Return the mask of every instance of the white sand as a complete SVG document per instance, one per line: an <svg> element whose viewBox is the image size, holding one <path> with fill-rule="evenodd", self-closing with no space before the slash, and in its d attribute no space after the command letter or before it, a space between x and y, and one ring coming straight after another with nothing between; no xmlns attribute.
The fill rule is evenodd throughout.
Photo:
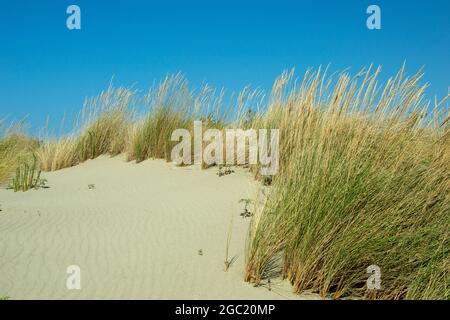
<svg viewBox="0 0 450 320"><path fill-rule="evenodd" d="M291 293L290 286L284 281L272 280L271 291L263 287L255 287L243 282L245 241L249 220L239 217L242 206L237 200L249 197L254 199L258 185L244 169L236 169L236 173L218 178L217 169L201 170L193 166L179 168L160 160L150 160L138 164L125 162L121 157L111 158L101 157L75 167L44 174L51 188L15 193L11 190L0 189L0 297L8 296L14 299L288 299L317 298L311 295L298 296ZM239 257L227 273L223 271L227 231L231 215L234 215L230 255ZM68 290L66 286L68 265L78 265L81 269L81 290ZM95 184L95 189L89 189L88 184ZM201 248L203 255L197 253Z"/></svg>

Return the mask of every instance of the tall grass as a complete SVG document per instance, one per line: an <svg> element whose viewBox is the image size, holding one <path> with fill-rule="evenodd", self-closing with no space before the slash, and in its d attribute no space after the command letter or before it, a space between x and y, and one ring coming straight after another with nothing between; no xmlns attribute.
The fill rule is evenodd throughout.
<svg viewBox="0 0 450 320"><path fill-rule="evenodd" d="M444 118L438 116L438 103L428 116L428 105L423 98L425 87L419 85L420 73L406 79L402 70L382 88L378 89L376 80L379 69L371 74L370 69L351 79L347 73L340 74L336 81L330 81L320 71L306 75L300 86L291 90L287 97L274 93L275 99L267 115L266 125L277 127L282 131L280 172L273 180L273 190L261 212L253 219L247 255L245 280L258 284L273 273L279 273L293 284L294 291L314 290L324 296L331 294L335 298L349 295L395 299L406 298L419 299L448 298L449 270L450 155L449 140L449 128ZM368 290L366 284L368 265L378 265L381 269L382 289L377 291ZM284 74L278 83L290 83L290 74Z"/></svg>
<svg viewBox="0 0 450 320"><path fill-rule="evenodd" d="M109 88L98 96L87 100L74 125L73 131L68 135L56 138L46 137L36 152L41 164L42 169L48 171L56 170L75 165L89 159L93 159L104 154L116 155L124 152L128 141L129 127L133 114L130 108L134 100L135 92L124 88L113 88L111 84Z"/></svg>
<svg viewBox="0 0 450 320"><path fill-rule="evenodd" d="M23 132L23 122L15 123L8 127L3 127L2 121L0 121L0 185L8 181L16 171L18 164L22 161L26 161L32 158L32 153L38 146L38 141L35 139L27 137Z"/></svg>
<svg viewBox="0 0 450 320"><path fill-rule="evenodd" d="M147 115L140 119L136 125L133 137L130 142L128 157L139 162L149 158L162 158L170 161L171 143L170 138L173 131L178 128L185 128L190 126L190 119L192 112L193 97L188 88L187 81L179 75L167 77L160 84L156 91L149 91L145 96L143 100L147 109Z"/></svg>
<svg viewBox="0 0 450 320"><path fill-rule="evenodd" d="M245 102L252 100L256 92L247 93L245 89L238 98L238 103L225 106L222 100L224 95L223 91L218 94L210 87L206 85L197 93L189 89L187 81L179 74L167 76L163 81L144 94L129 89L109 87L106 91L101 93L98 97L87 100L71 134L57 138L46 137L41 144L37 153L43 170L56 170L78 164L86 160L95 158L103 154L115 155L125 153L128 160L134 160L138 162L151 158L157 158L170 160L171 151L176 142L171 141L171 135L174 130L180 128L188 129L193 139L193 120L203 120L203 129L214 128L223 129L229 124L232 117L237 118L236 106L241 108Z"/></svg>

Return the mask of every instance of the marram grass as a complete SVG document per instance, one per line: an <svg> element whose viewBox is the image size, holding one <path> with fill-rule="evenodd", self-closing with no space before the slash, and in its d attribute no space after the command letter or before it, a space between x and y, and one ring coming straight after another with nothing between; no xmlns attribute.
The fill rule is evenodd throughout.
<svg viewBox="0 0 450 320"><path fill-rule="evenodd" d="M21 160L29 161L32 157L32 154L38 146L37 140L28 137L22 133L22 123L15 124L7 128L2 128L2 123L0 120L0 184L2 184L10 181L10 179L15 172L17 167Z"/></svg>
<svg viewBox="0 0 450 320"><path fill-rule="evenodd" d="M377 70L373 75L368 70L362 80L342 75L330 88L324 88L323 79L319 72L306 76L300 88L292 91L284 102L275 104L267 121L282 131L281 172L274 177L273 188L264 207L253 219L246 259L246 280L257 284L279 273L291 282L295 291L299 293L305 290L315 291L325 297L361 296L384 299L448 299L450 256L449 225L450 219L450 166L449 129L445 117L426 117L427 105L422 102L423 87L418 85L419 75L404 79L402 71L383 88L375 90ZM368 290L366 268L371 265L378 265L381 271L381 290ZM431 113L438 114L438 103Z"/></svg>

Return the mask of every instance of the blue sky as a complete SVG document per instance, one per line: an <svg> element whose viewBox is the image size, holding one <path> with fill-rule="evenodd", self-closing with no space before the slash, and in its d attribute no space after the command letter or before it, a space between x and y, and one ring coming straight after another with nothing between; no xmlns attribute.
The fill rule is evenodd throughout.
<svg viewBox="0 0 450 320"><path fill-rule="evenodd" d="M446 95L450 86L450 18L450 0L404 1L399 0L379 1L327 1L321 0L307 1L223 1L151 1L49 0L31 1L1 1L0 18L0 118L19 119L29 114L29 121L36 127L42 126L48 114L53 122L59 122L63 115L78 112L85 97L96 95L107 86L113 75L115 84L145 89L168 73L183 72L193 87L199 87L204 81L216 87L237 91L247 84L269 89L275 77L285 69L296 67L298 76L308 67L331 64L332 71L350 67L353 73L371 63L382 65L384 79L397 71L406 59L408 73L412 73L424 65L425 79L431 85L428 91L430 97ZM375 3L381 7L382 30L373 31L366 29L366 7ZM71 3L81 7L81 30L67 30L66 25L66 9Z"/></svg>

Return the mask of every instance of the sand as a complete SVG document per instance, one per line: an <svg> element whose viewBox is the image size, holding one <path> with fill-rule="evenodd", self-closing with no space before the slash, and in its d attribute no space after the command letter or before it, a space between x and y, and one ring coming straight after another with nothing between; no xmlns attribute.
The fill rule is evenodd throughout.
<svg viewBox="0 0 450 320"><path fill-rule="evenodd" d="M8 296L12 299L295 299L318 298L314 295L294 295L288 282L277 279L271 280L271 291L266 287L255 287L243 281L245 244L249 221L239 216L243 206L237 202L242 198L254 198L260 187L244 169L237 168L235 173L218 178L216 168L201 170L195 166L178 167L161 160L149 160L141 163L127 162L121 157L110 158L105 156L84 163L78 166L44 174L50 188L15 193L11 190L0 189L0 297ZM81 270L81 290L67 289L67 267L76 264ZM228 272L224 272L225 248L231 214L234 218L229 253L238 257ZM88 184L95 184L91 190Z"/></svg>

